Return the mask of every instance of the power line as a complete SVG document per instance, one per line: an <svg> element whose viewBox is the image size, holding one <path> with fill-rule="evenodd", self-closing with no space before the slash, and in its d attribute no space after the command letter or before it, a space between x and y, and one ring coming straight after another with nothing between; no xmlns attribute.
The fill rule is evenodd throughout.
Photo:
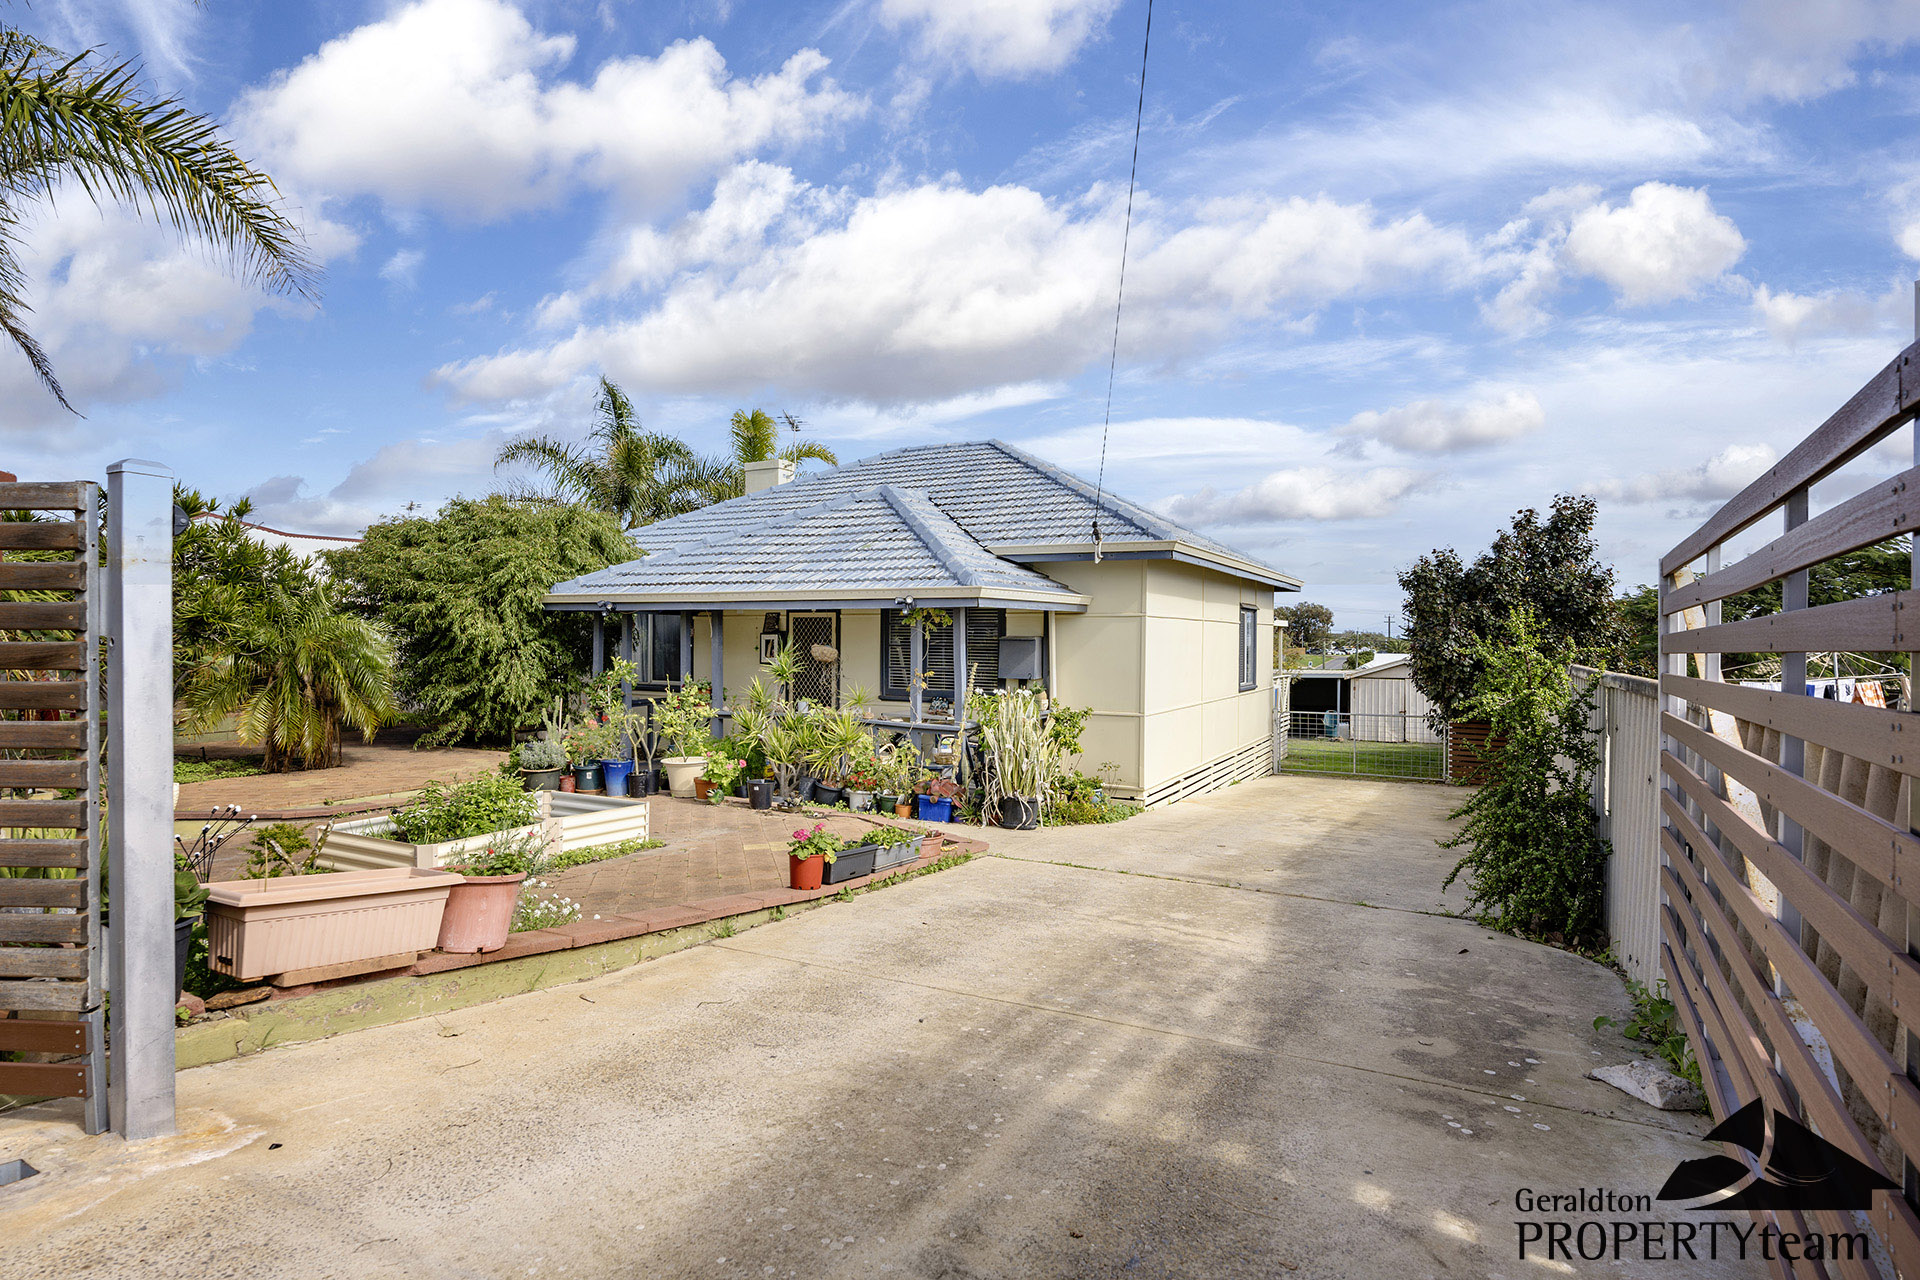
<svg viewBox="0 0 1920 1280"><path fill-rule="evenodd" d="M1139 94L1136 109L1136 126L1130 168L1129 181L1110 363L1093 521L1094 557L1098 561L1101 541L1100 516L1104 493L1104 467L1107 453L1113 393L1117 368L1117 354L1128 250L1137 171L1139 146L1143 117L1148 53L1150 46L1152 0L1148 0L1140 73Z"/></svg>

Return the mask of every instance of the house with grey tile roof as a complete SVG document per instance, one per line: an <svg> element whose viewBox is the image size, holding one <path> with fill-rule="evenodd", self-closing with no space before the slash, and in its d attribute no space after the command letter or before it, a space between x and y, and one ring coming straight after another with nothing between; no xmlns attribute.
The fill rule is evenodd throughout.
<svg viewBox="0 0 1920 1280"><path fill-rule="evenodd" d="M968 685L981 691L1033 684L1068 706L1090 708L1081 767L1106 771L1113 793L1156 804L1268 771L1271 715L1271 640L1275 592L1300 590L1299 579L999 440L901 448L796 480L783 463L750 466L749 494L636 530L644 557L554 585L546 607L594 613L601 645L610 636L646 679L637 696L654 696L686 679L712 680L721 710L744 693L773 649L794 641L804 660L801 696L837 703L857 686L879 695L874 723L933 739L954 730L953 709ZM915 621L916 608L948 612L948 626Z"/></svg>

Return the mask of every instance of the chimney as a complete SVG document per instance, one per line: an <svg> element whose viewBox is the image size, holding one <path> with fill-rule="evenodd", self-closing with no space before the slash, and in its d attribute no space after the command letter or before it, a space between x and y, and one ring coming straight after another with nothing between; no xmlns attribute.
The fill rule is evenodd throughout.
<svg viewBox="0 0 1920 1280"><path fill-rule="evenodd" d="M792 480L794 475L794 463L782 460L767 460L746 463L744 467L744 486L746 494L753 494Z"/></svg>

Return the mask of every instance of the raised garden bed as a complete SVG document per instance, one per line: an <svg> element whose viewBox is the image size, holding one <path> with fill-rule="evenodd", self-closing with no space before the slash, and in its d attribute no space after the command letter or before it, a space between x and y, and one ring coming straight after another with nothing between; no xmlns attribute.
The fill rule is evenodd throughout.
<svg viewBox="0 0 1920 1280"><path fill-rule="evenodd" d="M387 815L342 821L333 828L319 862L333 870L355 870L402 866L437 868L457 864L463 855L482 850L496 840L538 837L544 828L541 823L444 843L416 845L393 838L393 824ZM649 807L646 801L562 792L542 792L551 805L551 820L558 830L545 833L552 853L649 838Z"/></svg>

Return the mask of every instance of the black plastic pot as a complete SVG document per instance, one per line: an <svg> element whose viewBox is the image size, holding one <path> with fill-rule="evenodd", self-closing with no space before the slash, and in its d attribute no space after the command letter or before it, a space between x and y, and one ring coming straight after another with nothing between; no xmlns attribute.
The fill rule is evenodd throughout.
<svg viewBox="0 0 1920 1280"><path fill-rule="evenodd" d="M1030 830L1039 826L1039 804L1035 798L1009 796L1000 799L998 809L1000 827L1017 830Z"/></svg>
<svg viewBox="0 0 1920 1280"><path fill-rule="evenodd" d="M835 861L826 865L823 877L823 884L836 884L873 873L878 850L877 846L867 845L858 848L838 851L835 856Z"/></svg>
<svg viewBox="0 0 1920 1280"><path fill-rule="evenodd" d="M654 776L651 770L643 768L634 771L627 779L627 794L631 797L646 797L655 793Z"/></svg>
<svg viewBox="0 0 1920 1280"><path fill-rule="evenodd" d="M768 810L771 806L773 795L773 785L770 780L758 779L746 783L747 798L752 809L759 810Z"/></svg>
<svg viewBox="0 0 1920 1280"><path fill-rule="evenodd" d="M184 990L194 925L198 922L199 916L176 919L174 946L175 944L176 992Z"/></svg>
<svg viewBox="0 0 1920 1280"><path fill-rule="evenodd" d="M846 793L843 788L830 787L816 782L813 788L813 801L818 804L831 806L840 804L844 802Z"/></svg>

